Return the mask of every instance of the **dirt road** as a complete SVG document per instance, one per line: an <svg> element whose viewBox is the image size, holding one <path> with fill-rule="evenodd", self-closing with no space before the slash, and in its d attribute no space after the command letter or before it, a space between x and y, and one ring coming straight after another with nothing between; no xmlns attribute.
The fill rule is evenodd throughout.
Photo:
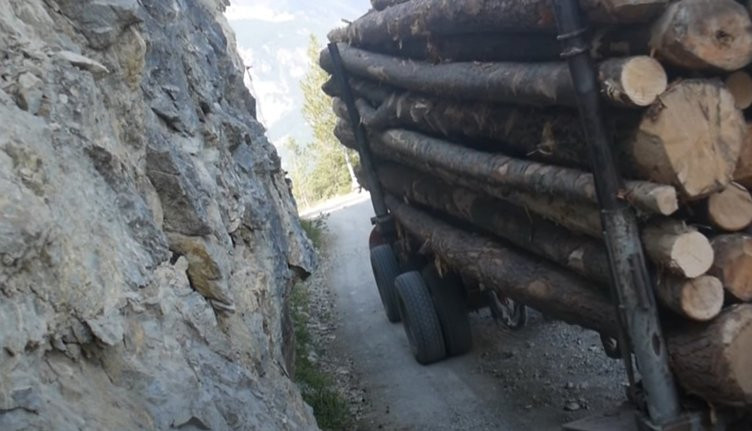
<svg viewBox="0 0 752 431"><path fill-rule="evenodd" d="M372 213L370 202L362 201L331 213L327 221L331 264L328 281L334 294L337 325L333 354L349 357L365 393L366 407L359 424L359 430L530 430L543 431L560 429L559 424L617 406L624 399L623 376L620 364L605 357L595 334L556 322L550 322L534 313L528 326L520 331L512 332L496 324L486 312L472 313L474 348L469 354L424 367L413 360L401 325L389 323L385 317L371 273L367 243Z"/></svg>

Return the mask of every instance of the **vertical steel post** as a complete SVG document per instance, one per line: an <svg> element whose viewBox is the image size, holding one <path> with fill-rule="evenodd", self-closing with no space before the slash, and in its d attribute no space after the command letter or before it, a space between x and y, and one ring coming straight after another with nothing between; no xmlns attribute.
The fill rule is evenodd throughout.
<svg viewBox="0 0 752 431"><path fill-rule="evenodd" d="M618 197L623 184L615 164L611 150L611 138L605 129L600 106L599 87L581 19L578 0L553 0L560 41L562 42L562 57L566 58L577 95L578 109L589 148L590 162L593 171L610 265L612 290L623 331L628 335L629 346L621 345L622 349L632 348L641 376L649 416L653 424L659 427L675 422L679 418L681 411L673 376L669 368L666 347L657 313L657 309L652 285L647 271L634 212ZM631 357L625 350L625 366L631 366Z"/></svg>
<svg viewBox="0 0 752 431"><path fill-rule="evenodd" d="M372 221L380 228L382 234L388 240L392 235L394 231L385 201L383 188L378 180L365 129L361 121L349 83L348 75L345 69L336 43L329 43L328 47L334 67L334 76L340 89L342 98L346 105L350 123L354 133L362 166L368 183L375 217Z"/></svg>

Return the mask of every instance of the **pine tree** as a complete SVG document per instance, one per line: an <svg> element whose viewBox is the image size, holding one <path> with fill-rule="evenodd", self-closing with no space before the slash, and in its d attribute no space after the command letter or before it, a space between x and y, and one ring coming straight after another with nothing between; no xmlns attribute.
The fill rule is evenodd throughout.
<svg viewBox="0 0 752 431"><path fill-rule="evenodd" d="M328 78L327 73L318 67L317 62L320 45L316 37L311 35L307 52L311 65L300 85L304 96L303 115L313 133L313 141L307 145L302 145L291 139L286 144L292 158L290 175L293 182L293 191L296 198L302 206L309 206L319 201L341 194L349 192L357 186L350 160L355 157L340 145L333 133L336 122L336 117L331 108L331 98L321 91L321 86Z"/></svg>

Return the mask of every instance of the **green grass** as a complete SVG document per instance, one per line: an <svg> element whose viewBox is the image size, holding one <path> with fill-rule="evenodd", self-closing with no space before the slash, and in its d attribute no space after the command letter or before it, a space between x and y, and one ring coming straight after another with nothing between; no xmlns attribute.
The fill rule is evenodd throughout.
<svg viewBox="0 0 752 431"><path fill-rule="evenodd" d="M301 226L310 240L311 240L315 248L320 251L324 248L324 238L327 227L326 221L327 215L323 215L312 219L300 219Z"/></svg>
<svg viewBox="0 0 752 431"><path fill-rule="evenodd" d="M320 428L327 430L336 431L350 429L352 424L352 416L347 403L337 390L331 376L326 373L309 360L309 352L315 349L311 335L308 329L309 303L308 292L304 283L298 283L293 288L291 296L291 312L295 334L295 372L294 379L301 391L303 398L313 409L315 417ZM323 233L318 227L311 231L317 234L317 240L311 239L320 246Z"/></svg>

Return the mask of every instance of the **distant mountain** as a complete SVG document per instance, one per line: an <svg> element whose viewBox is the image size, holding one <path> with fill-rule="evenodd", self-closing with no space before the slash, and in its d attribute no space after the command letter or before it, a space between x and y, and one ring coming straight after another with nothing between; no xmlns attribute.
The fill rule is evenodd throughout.
<svg viewBox="0 0 752 431"><path fill-rule="evenodd" d="M269 139L277 145L289 136L303 142L311 140L311 131L305 123L301 112L303 99L299 83L309 66L306 51L310 34L315 34L324 45L327 32L342 23L341 19L353 20L367 11L370 6L369 0L233 0L226 13L231 25L236 32L239 51L252 77L252 81L247 83L256 97L260 120L267 127Z"/></svg>

